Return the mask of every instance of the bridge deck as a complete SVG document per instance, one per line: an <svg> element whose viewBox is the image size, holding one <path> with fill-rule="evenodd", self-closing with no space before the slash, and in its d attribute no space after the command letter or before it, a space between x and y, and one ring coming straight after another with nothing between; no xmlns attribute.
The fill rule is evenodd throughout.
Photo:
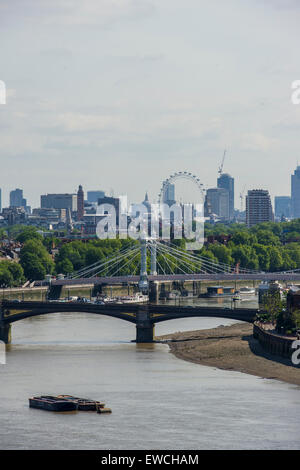
<svg viewBox="0 0 300 470"><path fill-rule="evenodd" d="M109 316L125 320L133 323L137 323L137 318L139 314L144 314L149 315L149 320L153 323L179 318L192 317L218 317L239 320L249 322L253 322L257 311L256 309L246 309L236 308L236 309L212 307L186 306L179 306L155 304L110 304L102 305L86 303L66 302L52 302L26 301L20 302L2 301L1 306L1 316L0 320L5 323L12 323L29 317L46 314L68 312L72 313L77 312L81 312Z"/></svg>
<svg viewBox="0 0 300 470"><path fill-rule="evenodd" d="M226 273L220 273L216 274L184 274L162 275L149 275L148 278L149 281L165 282L180 281L239 281L237 280L254 281L300 281L300 273L266 273L248 274ZM127 283L132 283L136 284L140 281L140 276L116 276L114 277L99 277L70 279L64 279L52 281L52 285L58 285L65 286L93 284L98 285L105 284L109 285Z"/></svg>

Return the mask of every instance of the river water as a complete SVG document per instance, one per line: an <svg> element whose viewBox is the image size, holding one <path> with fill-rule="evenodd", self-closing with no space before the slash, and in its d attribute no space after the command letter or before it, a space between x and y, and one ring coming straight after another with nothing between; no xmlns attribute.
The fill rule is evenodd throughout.
<svg viewBox="0 0 300 470"><path fill-rule="evenodd" d="M121 320L79 313L55 313L18 322L12 326L12 344L7 354L7 365L0 365L0 449L238 449L300 449L300 391L299 387L272 380L263 379L233 371L225 371L186 362L176 358L170 353L168 346L163 344L137 345L131 341L135 336L135 326ZM103 400L113 411L111 415L99 415L95 413L51 413L28 408L28 397L33 395L62 393ZM178 331L210 328L234 323L223 319L194 318L170 321L156 325L156 334L164 334ZM253 300L245 305L253 305Z"/></svg>

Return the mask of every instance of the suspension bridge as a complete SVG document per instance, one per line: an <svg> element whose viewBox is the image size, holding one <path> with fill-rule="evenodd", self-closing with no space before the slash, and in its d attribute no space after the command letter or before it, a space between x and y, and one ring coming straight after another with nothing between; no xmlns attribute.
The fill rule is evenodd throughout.
<svg viewBox="0 0 300 470"><path fill-rule="evenodd" d="M300 270L274 273L265 273L244 268L238 264L234 266L219 262L192 252L188 252L179 247L168 243L143 239L138 243L133 243L107 258L75 272L64 279L53 281L51 288L61 288L65 285L102 284L108 285L112 284L129 283L137 284L142 292L149 293L149 297L152 302L158 300L158 288L160 284L177 281L226 280L270 280L295 281L300 280ZM0 305L0 340L9 343L11 338L11 325L16 322L33 316L62 312L81 312L92 314L108 316L124 320L136 325L136 343L153 342L155 323L175 319L193 317L217 317L243 321L252 323L257 313L257 309L247 309L241 308L227 309L215 307L160 305L156 303L138 304L93 304L44 302L16 302L3 300Z"/></svg>
<svg viewBox="0 0 300 470"><path fill-rule="evenodd" d="M134 243L105 259L94 263L73 273L65 278L53 281L53 286L79 285L90 284L99 285L103 284L108 285L127 283L138 284L141 291L155 294L156 286L161 283L178 281L182 282L189 281L236 281L240 280L251 281L300 281L300 269L292 271L276 272L263 272L242 267L239 262L235 265L226 264L191 251L187 251L175 245L161 241L149 239L141 239L139 243Z"/></svg>

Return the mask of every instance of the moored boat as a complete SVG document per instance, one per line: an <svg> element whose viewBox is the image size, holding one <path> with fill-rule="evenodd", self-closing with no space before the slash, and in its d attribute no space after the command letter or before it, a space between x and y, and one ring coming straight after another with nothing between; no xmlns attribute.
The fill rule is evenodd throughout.
<svg viewBox="0 0 300 470"><path fill-rule="evenodd" d="M255 295L255 293L256 291L254 287L253 288L246 286L245 287L241 287L239 290L240 295Z"/></svg>
<svg viewBox="0 0 300 470"><path fill-rule="evenodd" d="M204 294L200 294L199 298L200 297L206 297L210 298L215 297L225 297L234 295L235 291L234 287L220 286L208 286L207 288L207 292Z"/></svg>
<svg viewBox="0 0 300 470"><path fill-rule="evenodd" d="M242 299L241 298L239 292L240 291L236 291L232 297L233 302L234 301L238 301Z"/></svg>
<svg viewBox="0 0 300 470"><path fill-rule="evenodd" d="M80 411L95 411L99 408L103 408L105 407L105 403L98 401L93 400L86 398L82 398L76 397L69 395L58 395L57 399L63 399L73 403L77 404L79 412Z"/></svg>
<svg viewBox="0 0 300 470"><path fill-rule="evenodd" d="M34 397L29 398L29 407L32 408L42 409L48 411L62 412L71 411L76 411L78 408L78 404L74 402L53 396L40 396Z"/></svg>
<svg viewBox="0 0 300 470"><path fill-rule="evenodd" d="M97 408L97 413L102 414L108 413L112 413L112 410L109 408L99 408L101 407Z"/></svg>

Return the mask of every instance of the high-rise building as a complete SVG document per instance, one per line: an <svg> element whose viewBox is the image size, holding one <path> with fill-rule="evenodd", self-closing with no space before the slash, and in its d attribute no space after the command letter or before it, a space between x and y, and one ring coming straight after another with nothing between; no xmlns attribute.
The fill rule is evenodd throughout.
<svg viewBox="0 0 300 470"><path fill-rule="evenodd" d="M83 221L84 215L84 193L83 189L81 185L79 185L79 188L77 194L77 221Z"/></svg>
<svg viewBox="0 0 300 470"><path fill-rule="evenodd" d="M87 191L87 201L90 203L98 203L98 199L104 198L105 196L105 192L103 191L98 190L94 191Z"/></svg>
<svg viewBox="0 0 300 470"><path fill-rule="evenodd" d="M2 190L0 187L0 212L2 212Z"/></svg>
<svg viewBox="0 0 300 470"><path fill-rule="evenodd" d="M271 200L268 190L257 189L255 190L249 190L246 199L246 222L248 227L264 222L270 222L274 221L274 217L272 207Z"/></svg>
<svg viewBox="0 0 300 470"><path fill-rule="evenodd" d="M71 213L77 211L77 194L48 194L46 195L41 195L41 208L47 208L52 209L50 208L59 209L70 209Z"/></svg>
<svg viewBox="0 0 300 470"><path fill-rule="evenodd" d="M163 195L163 203L167 204L171 206L171 205L175 204L175 185L171 183L169 183Z"/></svg>
<svg viewBox="0 0 300 470"><path fill-rule="evenodd" d="M222 173L219 177L217 181L217 184L218 188L222 188L227 190L229 194L229 220L233 220L234 216L234 178L230 176L230 175L226 173Z"/></svg>
<svg viewBox="0 0 300 470"><path fill-rule="evenodd" d="M207 190L206 197L205 206L210 208L211 213L216 215L225 221L229 221L229 190L222 188L211 188Z"/></svg>
<svg viewBox="0 0 300 470"><path fill-rule="evenodd" d="M291 197L287 196L275 196L275 216L280 219L280 218L284 217L288 219L291 218Z"/></svg>
<svg viewBox="0 0 300 470"><path fill-rule="evenodd" d="M119 224L119 216L120 204L120 200L121 199L112 197L104 196L103 198L99 198L98 201L98 206L106 204L108 204L114 207L116 212L116 221L117 227ZM106 213L107 213L107 211L103 212Z"/></svg>
<svg viewBox="0 0 300 470"><path fill-rule="evenodd" d="M297 166L296 170L295 170L293 175L291 177L291 204L292 218L300 218L300 166Z"/></svg>
<svg viewBox="0 0 300 470"><path fill-rule="evenodd" d="M23 196L23 190L18 188L10 192L10 207L23 207L23 201L24 203Z"/></svg>

